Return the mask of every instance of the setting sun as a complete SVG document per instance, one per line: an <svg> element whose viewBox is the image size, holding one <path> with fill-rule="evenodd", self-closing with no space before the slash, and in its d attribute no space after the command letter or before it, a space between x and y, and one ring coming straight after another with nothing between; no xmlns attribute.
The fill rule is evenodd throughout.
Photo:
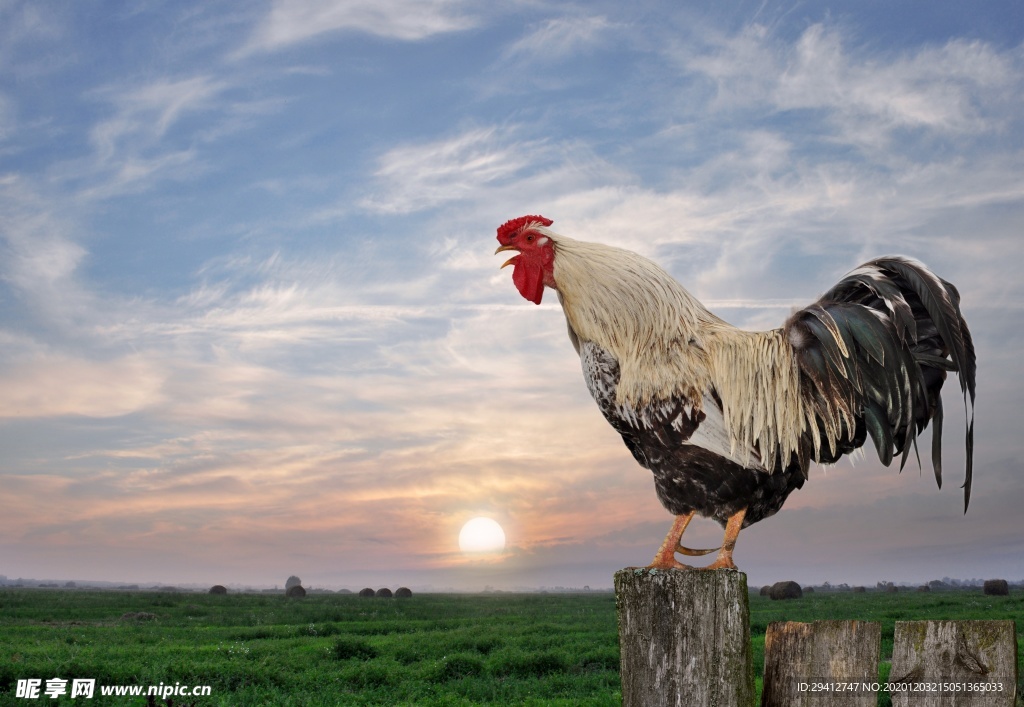
<svg viewBox="0 0 1024 707"><path fill-rule="evenodd" d="M498 552L504 549L506 540L504 531L498 523L492 519L484 517L478 517L467 522L462 528L459 535L459 547L464 553Z"/></svg>

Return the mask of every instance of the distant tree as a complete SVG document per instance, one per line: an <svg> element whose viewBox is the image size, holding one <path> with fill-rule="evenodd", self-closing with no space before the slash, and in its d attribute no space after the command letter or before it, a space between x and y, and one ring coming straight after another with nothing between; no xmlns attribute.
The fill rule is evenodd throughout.
<svg viewBox="0 0 1024 707"><path fill-rule="evenodd" d="M302 583L300 578L293 575L288 578L285 584L285 589L286 591L290 589L295 586L300 586Z"/></svg>

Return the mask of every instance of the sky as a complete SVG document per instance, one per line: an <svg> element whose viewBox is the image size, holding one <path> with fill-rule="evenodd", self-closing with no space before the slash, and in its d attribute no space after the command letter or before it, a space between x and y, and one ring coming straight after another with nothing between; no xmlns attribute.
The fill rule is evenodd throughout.
<svg viewBox="0 0 1024 707"><path fill-rule="evenodd" d="M978 351L975 477L970 510L963 514L964 421L958 385L946 386L945 485L937 490L923 437L922 467L883 468L873 453L812 473L779 514L741 532L734 558L752 586L791 578L806 583L921 582L943 577L1024 579L1024 480L1019 408L1024 397L1024 3L939 1L779 2L361 0L0 2L0 573L9 578L279 586L293 573L313 587L496 588L610 586L616 569L649 563L672 521L642 470L591 401L553 293L539 307L520 298L494 250L496 226L522 214L543 214L565 235L630 248L657 261L718 315L744 329L774 328L867 258L894 253L919 258L958 287ZM463 555L457 546L460 528L479 515L502 525L509 545L501 555ZM717 546L721 528L703 520L686 534L692 546Z"/></svg>

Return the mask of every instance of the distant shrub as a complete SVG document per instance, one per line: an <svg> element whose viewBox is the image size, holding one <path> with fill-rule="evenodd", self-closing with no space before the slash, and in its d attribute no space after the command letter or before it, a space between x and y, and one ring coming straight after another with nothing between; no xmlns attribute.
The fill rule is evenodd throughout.
<svg viewBox="0 0 1024 707"><path fill-rule="evenodd" d="M295 634L301 636L308 636L325 637L338 634L344 632L335 624L330 623L318 624L312 622L306 625L296 627Z"/></svg>
<svg viewBox="0 0 1024 707"><path fill-rule="evenodd" d="M899 589L895 584L891 583L890 583L886 585L886 589L885 589L887 593L898 593Z"/></svg>
<svg viewBox="0 0 1024 707"><path fill-rule="evenodd" d="M392 598L393 596L391 590L385 587L377 590L374 596L381 598Z"/></svg>
<svg viewBox="0 0 1024 707"><path fill-rule="evenodd" d="M157 618L156 614L145 612L125 612L120 618L124 621L149 621L154 620Z"/></svg>
<svg viewBox="0 0 1024 707"><path fill-rule="evenodd" d="M577 668L582 672L618 671L620 668L620 655L618 650L609 646L599 651L593 651L586 653L578 658L576 662Z"/></svg>
<svg viewBox="0 0 1024 707"><path fill-rule="evenodd" d="M478 637L473 640L472 645L472 649L475 650L483 655L488 655L494 650L502 645L502 643L498 638L490 637Z"/></svg>
<svg viewBox="0 0 1024 707"><path fill-rule="evenodd" d="M466 654L454 654L443 658L437 662L430 674L431 682L444 682L478 676L484 673L484 664L480 658Z"/></svg>
<svg viewBox="0 0 1024 707"><path fill-rule="evenodd" d="M375 591L371 588L365 588L359 591L359 596L364 598L375 597Z"/></svg>
<svg viewBox="0 0 1024 707"><path fill-rule="evenodd" d="M228 592L227 588L222 585L215 585L210 588L208 593L218 595L226 595Z"/></svg>
<svg viewBox="0 0 1024 707"><path fill-rule="evenodd" d="M412 594L411 590L405 587L401 587L396 590L394 596L397 598L411 598Z"/></svg>
<svg viewBox="0 0 1024 707"><path fill-rule="evenodd" d="M985 580L983 587L983 591L985 595L991 595L1004 596L1009 594L1008 582L1003 579L995 579L991 580Z"/></svg>
<svg viewBox="0 0 1024 707"><path fill-rule="evenodd" d="M364 660L371 660L377 656L378 652L373 646L366 642L352 637L345 636L338 638L335 642L332 650L334 657L340 660L349 660L353 659Z"/></svg>
<svg viewBox="0 0 1024 707"><path fill-rule="evenodd" d="M364 690L384 687L397 684L403 680L401 666L393 662L389 665L380 665L378 661L351 666L341 673L341 679L353 687Z"/></svg>
<svg viewBox="0 0 1024 707"><path fill-rule="evenodd" d="M287 589L286 596L290 598L302 598L306 596L306 592L304 588L300 585L296 585Z"/></svg>
<svg viewBox="0 0 1024 707"><path fill-rule="evenodd" d="M537 677L542 677L552 673L559 672L565 669L565 665L563 657L557 653L552 652L530 653L513 652L502 656L495 666L495 672L499 674L522 678Z"/></svg>
<svg viewBox="0 0 1024 707"><path fill-rule="evenodd" d="M931 590L930 586L926 585L922 585L917 588L917 592L930 592Z"/></svg>
<svg viewBox="0 0 1024 707"><path fill-rule="evenodd" d="M422 645L403 643L395 649L394 654L395 660L404 665L410 665L418 662L428 657L426 650Z"/></svg>
<svg viewBox="0 0 1024 707"><path fill-rule="evenodd" d="M299 586L302 584L301 579L294 575L289 577L286 581L285 585L285 589L287 590L295 586Z"/></svg>

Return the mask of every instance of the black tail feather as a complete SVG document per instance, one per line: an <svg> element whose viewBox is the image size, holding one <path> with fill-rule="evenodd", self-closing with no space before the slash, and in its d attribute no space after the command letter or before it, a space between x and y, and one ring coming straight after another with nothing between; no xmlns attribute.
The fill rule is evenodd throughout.
<svg viewBox="0 0 1024 707"><path fill-rule="evenodd" d="M959 291L919 263L898 256L876 259L854 270L815 303L795 313L785 326L802 372L805 400L822 422L819 427L845 430L838 447L849 450L860 444L842 418L857 420L857 428L870 434L881 461L888 466L896 455L901 456L900 469L904 467L912 446L917 453L916 436L932 423L932 463L937 484L941 487L943 412L940 391L948 371L956 372L967 409L965 499L965 512L969 503L973 473L973 411L976 387L976 356L972 337L961 313ZM820 459L834 456L821 449Z"/></svg>

